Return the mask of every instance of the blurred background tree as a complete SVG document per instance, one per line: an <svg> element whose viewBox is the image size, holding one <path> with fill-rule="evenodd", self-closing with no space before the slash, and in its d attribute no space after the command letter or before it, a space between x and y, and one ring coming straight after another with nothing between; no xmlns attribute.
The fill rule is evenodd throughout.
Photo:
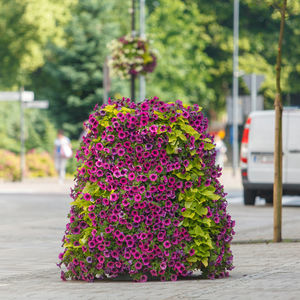
<svg viewBox="0 0 300 300"><path fill-rule="evenodd" d="M39 97L50 99L50 109L57 127L62 127L73 138L78 138L79 134L82 129L82 123L88 116L95 104L102 103L103 93L103 89L102 82L103 78L102 69L105 58L108 53L107 45L111 39L117 35L118 24L113 22L111 17L113 5L112 1L79 0L77 5L73 10L71 19L65 28L65 45L59 46L53 44L49 44L49 51L45 65L33 74L34 82L34 87L38 92Z"/></svg>
<svg viewBox="0 0 300 300"><path fill-rule="evenodd" d="M31 73L44 64L45 60L45 54L48 50L46 46L50 40L55 44L60 45L64 44L63 33L64 25L69 21L71 14L71 8L76 2L76 0L66 0L62 1L50 0L0 0L0 87L6 89L15 88L22 84L28 84L31 79Z"/></svg>

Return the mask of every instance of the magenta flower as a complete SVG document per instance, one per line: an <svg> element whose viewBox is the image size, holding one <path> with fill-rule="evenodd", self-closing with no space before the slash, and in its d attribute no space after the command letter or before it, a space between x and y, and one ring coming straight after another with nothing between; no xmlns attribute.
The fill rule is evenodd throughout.
<svg viewBox="0 0 300 300"><path fill-rule="evenodd" d="M118 200L118 194L114 193L113 192L110 196L110 200L114 202Z"/></svg>
<svg viewBox="0 0 300 300"><path fill-rule="evenodd" d="M155 170L157 173L161 173L163 170L163 168L159 165L157 166L156 166Z"/></svg>
<svg viewBox="0 0 300 300"><path fill-rule="evenodd" d="M135 268L136 270L140 270L142 268L142 264L140 262L136 262L135 264Z"/></svg>
<svg viewBox="0 0 300 300"><path fill-rule="evenodd" d="M192 256L195 254L195 250L193 249L192 248L189 252L189 255Z"/></svg>
<svg viewBox="0 0 300 300"><path fill-rule="evenodd" d="M125 150L122 148L118 150L118 154L119 156L123 156L125 154Z"/></svg>
<svg viewBox="0 0 300 300"><path fill-rule="evenodd" d="M102 144L101 143L97 143L96 145L96 149L99 151L100 151L104 148Z"/></svg>
<svg viewBox="0 0 300 300"><path fill-rule="evenodd" d="M154 182L155 181L157 180L158 176L155 174L150 174L149 179Z"/></svg>
<svg viewBox="0 0 300 300"><path fill-rule="evenodd" d="M155 125L151 125L149 128L149 129L151 132L156 133L158 129L159 128Z"/></svg>
<svg viewBox="0 0 300 300"><path fill-rule="evenodd" d="M163 244L166 249L167 249L171 247L171 245L170 241L166 240Z"/></svg>
<svg viewBox="0 0 300 300"><path fill-rule="evenodd" d="M135 202L140 202L142 198L140 194L136 194L134 197Z"/></svg>
<svg viewBox="0 0 300 300"><path fill-rule="evenodd" d="M158 186L158 190L161 192L165 191L165 186L161 184L161 185Z"/></svg>
<svg viewBox="0 0 300 300"><path fill-rule="evenodd" d="M108 135L107 138L108 141L113 142L115 139L116 138L112 135Z"/></svg>
<svg viewBox="0 0 300 300"><path fill-rule="evenodd" d="M128 178L131 182L132 181L135 179L135 174L132 172L128 174Z"/></svg>
<svg viewBox="0 0 300 300"><path fill-rule="evenodd" d="M83 196L86 201L90 201L91 199L91 195L89 193L85 193L84 196Z"/></svg>

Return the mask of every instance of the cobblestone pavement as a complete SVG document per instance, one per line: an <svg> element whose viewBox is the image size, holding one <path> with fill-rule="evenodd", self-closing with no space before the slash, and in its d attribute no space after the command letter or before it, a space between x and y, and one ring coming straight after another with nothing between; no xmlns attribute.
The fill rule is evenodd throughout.
<svg viewBox="0 0 300 300"><path fill-rule="evenodd" d="M60 250L60 241L67 221L66 216L69 209L70 200L66 194L0 194L0 299L171 299L286 299L300 299L300 243L262 244L232 244L235 268L229 278L217 280L189 280L174 282L157 282L137 283L122 281L101 281L93 283L78 282L72 281L62 282L59 277L59 270L55 264L58 260L57 256ZM268 224L272 211L272 207L258 207L250 208L235 204L229 205L229 211L237 221L237 240L268 238L268 234L272 231ZM292 237L300 239L299 223L300 225L299 207L293 208L284 208L284 227L289 226L290 230L284 231L286 238Z"/></svg>

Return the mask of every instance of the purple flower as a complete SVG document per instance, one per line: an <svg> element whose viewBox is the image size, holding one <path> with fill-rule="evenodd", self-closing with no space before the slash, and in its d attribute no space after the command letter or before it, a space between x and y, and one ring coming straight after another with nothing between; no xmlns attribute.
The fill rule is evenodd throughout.
<svg viewBox="0 0 300 300"><path fill-rule="evenodd" d="M167 249L171 247L171 245L170 241L166 240L163 244L166 249Z"/></svg>
<svg viewBox="0 0 300 300"><path fill-rule="evenodd" d="M140 194L136 194L134 197L135 202L140 202L142 198Z"/></svg>
<svg viewBox="0 0 300 300"><path fill-rule="evenodd" d="M125 150L122 148L117 151L119 152L117 152L119 156L123 156L125 154Z"/></svg>
<svg viewBox="0 0 300 300"><path fill-rule="evenodd" d="M131 172L131 173L128 174L128 178L131 182L132 181L135 179L135 174Z"/></svg>
<svg viewBox="0 0 300 300"><path fill-rule="evenodd" d="M136 270L140 270L142 267L141 261L140 263L139 261L135 263L135 268Z"/></svg>
<svg viewBox="0 0 300 300"><path fill-rule="evenodd" d="M91 199L91 195L89 193L85 193L84 196L83 196L86 201L90 201Z"/></svg>
<svg viewBox="0 0 300 300"><path fill-rule="evenodd" d="M156 125L151 125L149 128L150 131L154 133L156 133L158 128Z"/></svg>
<svg viewBox="0 0 300 300"><path fill-rule="evenodd" d="M149 179L154 182L155 181L156 181L158 176L155 174L150 174Z"/></svg>
<svg viewBox="0 0 300 300"><path fill-rule="evenodd" d="M210 178L206 180L204 184L206 187L210 186L211 182L211 179Z"/></svg>
<svg viewBox="0 0 300 300"><path fill-rule="evenodd" d="M112 135L108 135L107 138L108 141L113 142L115 139L116 138Z"/></svg>
<svg viewBox="0 0 300 300"><path fill-rule="evenodd" d="M114 193L113 192L110 196L110 200L113 202L117 201L118 199L118 194Z"/></svg>

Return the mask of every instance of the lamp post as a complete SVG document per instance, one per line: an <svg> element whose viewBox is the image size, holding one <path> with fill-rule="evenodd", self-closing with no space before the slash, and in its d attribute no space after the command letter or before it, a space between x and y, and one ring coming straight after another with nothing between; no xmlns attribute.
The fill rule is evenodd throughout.
<svg viewBox="0 0 300 300"><path fill-rule="evenodd" d="M141 38L145 38L146 37L145 32L145 0L140 0L140 36ZM141 75L139 76L140 86L140 101L143 101L145 98L145 93L146 87L145 76Z"/></svg>
<svg viewBox="0 0 300 300"><path fill-rule="evenodd" d="M135 37L136 33L135 28L135 0L132 0L131 17L131 36L134 37ZM133 74L131 74L131 100L135 101L135 75Z"/></svg>
<svg viewBox="0 0 300 300"><path fill-rule="evenodd" d="M238 75L239 77L238 68L238 53L239 47L238 49L239 31L239 0L234 0L234 17L233 22L234 26L233 31L234 31L233 42L234 46L233 57L233 175L235 175L236 170L238 166Z"/></svg>

